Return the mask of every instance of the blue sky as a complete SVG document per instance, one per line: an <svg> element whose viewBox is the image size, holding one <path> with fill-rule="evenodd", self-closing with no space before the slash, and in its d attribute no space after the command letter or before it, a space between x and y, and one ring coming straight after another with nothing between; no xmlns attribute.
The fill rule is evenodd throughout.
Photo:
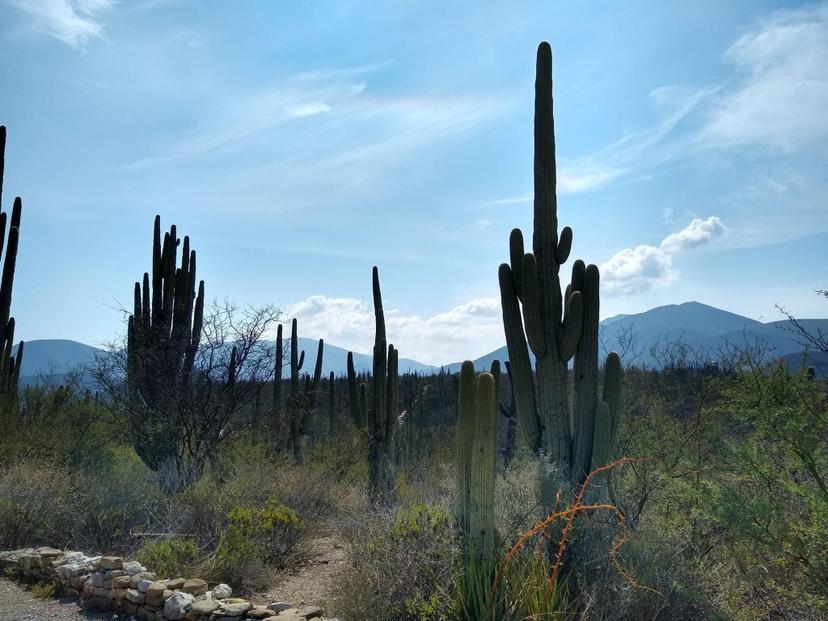
<svg viewBox="0 0 828 621"><path fill-rule="evenodd" d="M133 281L149 268L152 219L156 213L192 239L209 295L246 304L275 303L300 319L300 333L361 351L370 351L370 269L379 264L391 336L405 356L436 364L478 356L502 344L496 276L512 226L531 229L532 109L535 47L544 38L553 44L561 222L575 228L573 255L602 266L604 317L693 299L762 320L778 320L777 303L804 317L827 314L814 289L828 287L828 3L732 2L403 2L189 2L185 0L0 0L0 122L9 127L4 203L21 194L25 213L13 308L22 338L70 338L98 345L124 329L117 306L129 304Z"/></svg>

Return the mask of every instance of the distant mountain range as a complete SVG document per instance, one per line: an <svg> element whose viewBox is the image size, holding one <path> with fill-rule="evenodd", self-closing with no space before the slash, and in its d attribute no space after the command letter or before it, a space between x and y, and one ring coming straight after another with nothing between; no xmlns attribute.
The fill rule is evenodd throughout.
<svg viewBox="0 0 828 621"><path fill-rule="evenodd" d="M609 351L627 352L626 362L646 367L659 368L671 347L681 342L691 360L719 360L725 347L730 345L742 348L759 346L767 357L783 357L794 368L799 368L802 361L801 338L791 331L791 325L788 319L764 323L697 302L687 302L682 304L657 307L638 314L624 314L604 319L599 327L601 358ZM508 354L505 346L475 360L475 367L479 370L488 369L494 359L507 360ZM814 334L828 334L828 319L801 319L798 323ZM828 367L828 356L814 356L809 363ZM453 371L459 370L460 362L448 366Z"/></svg>
<svg viewBox="0 0 828 621"><path fill-rule="evenodd" d="M773 357L784 357L794 366L800 365L802 347L797 336L791 332L789 322L783 320L764 323L696 302L657 307L642 313L610 317L600 324L602 357L606 350L625 351L625 341L632 337L635 352L629 361L642 366L658 367L661 361L658 351L664 351L667 345L680 342L692 352L693 358L718 359L723 346L729 343L739 346L763 344ZM91 364L96 355L106 355L103 350L71 340L34 340L26 343L21 378L22 383L30 384L49 377L56 379L75 367ZM326 342L323 363L324 373L346 374L347 350ZM299 346L307 352L303 371L311 372L315 364L317 341L307 338L299 338ZM474 360L478 370L488 369L494 359L507 360L508 356L505 346ZM402 358L400 364L400 372L430 373L441 368ZM804 319L799 322L810 331L828 334L828 319ZM371 371L372 355L355 353L354 362L358 371ZM451 372L459 370L460 362L444 365ZM825 365L828 360L817 360Z"/></svg>

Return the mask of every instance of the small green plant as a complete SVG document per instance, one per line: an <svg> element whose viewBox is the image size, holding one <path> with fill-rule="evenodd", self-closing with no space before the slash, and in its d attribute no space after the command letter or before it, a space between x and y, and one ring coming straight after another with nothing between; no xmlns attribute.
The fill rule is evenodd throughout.
<svg viewBox="0 0 828 621"><path fill-rule="evenodd" d="M53 598L56 592L56 587L55 583L50 582L46 583L36 584L31 587L31 593L35 598L45 600Z"/></svg>
<svg viewBox="0 0 828 621"><path fill-rule="evenodd" d="M190 540L176 537L171 537L155 541L146 541L137 552L136 556L137 560L159 576L171 578L184 575L188 569L194 565L199 556L199 551L194 542Z"/></svg>

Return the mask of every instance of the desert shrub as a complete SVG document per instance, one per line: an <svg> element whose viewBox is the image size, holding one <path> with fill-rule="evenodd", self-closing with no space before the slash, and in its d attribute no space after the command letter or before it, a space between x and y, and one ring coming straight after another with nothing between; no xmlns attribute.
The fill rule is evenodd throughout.
<svg viewBox="0 0 828 621"><path fill-rule="evenodd" d="M67 545L72 539L75 515L77 489L74 483L71 470L59 465L32 460L11 463L0 472L0 549L8 549L38 545Z"/></svg>
<svg viewBox="0 0 828 621"><path fill-rule="evenodd" d="M417 619L452 619L454 578L456 559L455 537L450 513L441 507L416 503L391 515L374 515L372 520L363 524L352 536L351 567L343 575L336 588L332 607L345 618L367 618L380 620Z"/></svg>
<svg viewBox="0 0 828 621"><path fill-rule="evenodd" d="M215 556L217 567L221 568L223 575L231 584L255 586L263 582L269 568L284 567L299 538L299 534L304 525L293 510L269 500L265 506L260 508L234 507L227 516L227 525L222 537Z"/></svg>
<svg viewBox="0 0 828 621"><path fill-rule="evenodd" d="M160 577L170 578L179 577L187 574L199 558L200 554L198 548L192 540L178 537L169 537L154 541L152 540L145 541L137 551L134 558Z"/></svg>

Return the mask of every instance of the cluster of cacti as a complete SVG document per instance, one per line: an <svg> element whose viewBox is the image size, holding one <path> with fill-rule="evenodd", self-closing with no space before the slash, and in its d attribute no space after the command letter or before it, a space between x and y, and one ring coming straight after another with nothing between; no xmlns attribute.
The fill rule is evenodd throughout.
<svg viewBox="0 0 828 621"><path fill-rule="evenodd" d="M373 352L372 395L373 408L367 408L367 388L364 382L357 388L357 377L350 351L348 358L348 383L352 416L359 427L361 421L368 421L368 446L369 486L375 498L387 500L392 496L395 477L395 451L394 438L399 416L399 388L398 353L394 346L387 343L386 330L378 272L376 265L372 272L373 300L375 319L375 338Z"/></svg>
<svg viewBox="0 0 828 621"><path fill-rule="evenodd" d="M184 237L180 268L177 259L179 241L174 224L161 238L160 216L155 216L152 255L152 274L144 273L142 282L134 285L133 313L129 316L127 334L126 384L130 414L129 430L137 453L150 468L167 472L177 471L178 475L193 478L199 476L199 472L185 473L189 458L183 454L177 436L181 430L181 421L186 417L204 318L204 281L200 282L196 294L196 252L190 249L189 237ZM237 375L237 351L234 346L230 353L225 387L232 389ZM185 480L170 485L186 484Z"/></svg>
<svg viewBox="0 0 828 621"><path fill-rule="evenodd" d="M286 414L287 432L283 437L282 447L291 450L297 463L302 464L305 460L305 444L309 421L315 407L321 381L324 350L324 340L319 340L313 376L305 373L304 382L301 382L300 373L304 365L305 351L299 350L298 337L298 321L294 318L291 323L289 392L286 402ZM276 357L274 383L274 409L276 417L277 431L281 431L280 426L282 362L283 351L282 344L282 327L280 324L277 329Z"/></svg>
<svg viewBox="0 0 828 621"><path fill-rule="evenodd" d="M550 460L558 470L556 476L546 463L541 469L541 509L550 510L562 480L575 488L595 466L604 465L611 456L619 411L621 370L618 356L612 353L607 356L603 400L598 399L598 358L599 274L596 266L577 261L573 265L571 282L562 294L559 271L569 256L572 242L572 230L565 226L558 236L555 152L551 66L551 48L544 42L538 48L536 73L534 160L534 231L532 253L524 252L523 237L519 229L513 230L510 239L510 264L502 264L499 269L502 312L518 416L518 426L524 442L545 461ZM574 356L574 394L570 394L568 379L568 361ZM535 371L531 364L527 341L535 357Z"/></svg>
<svg viewBox="0 0 828 621"><path fill-rule="evenodd" d="M458 473L457 494L457 522L462 537L463 555L466 561L478 567L493 568L495 556L495 533L494 490L496 463L496 443L500 365L498 361L493 362L490 373L476 374L472 361L465 361L461 368L460 377L458 419L456 428Z"/></svg>
<svg viewBox="0 0 828 621"><path fill-rule="evenodd" d="M2 212L2 196L5 160L6 130L5 126L0 126L0 254L2 254L4 242L6 238L6 226L9 226L0 286L0 404L4 407L14 407L17 401L20 370L22 363L24 348L24 342L20 342L15 355L13 355L15 322L14 318L10 316L12 293L19 239L19 233L22 210L22 202L20 197L14 198L10 222L6 212Z"/></svg>

